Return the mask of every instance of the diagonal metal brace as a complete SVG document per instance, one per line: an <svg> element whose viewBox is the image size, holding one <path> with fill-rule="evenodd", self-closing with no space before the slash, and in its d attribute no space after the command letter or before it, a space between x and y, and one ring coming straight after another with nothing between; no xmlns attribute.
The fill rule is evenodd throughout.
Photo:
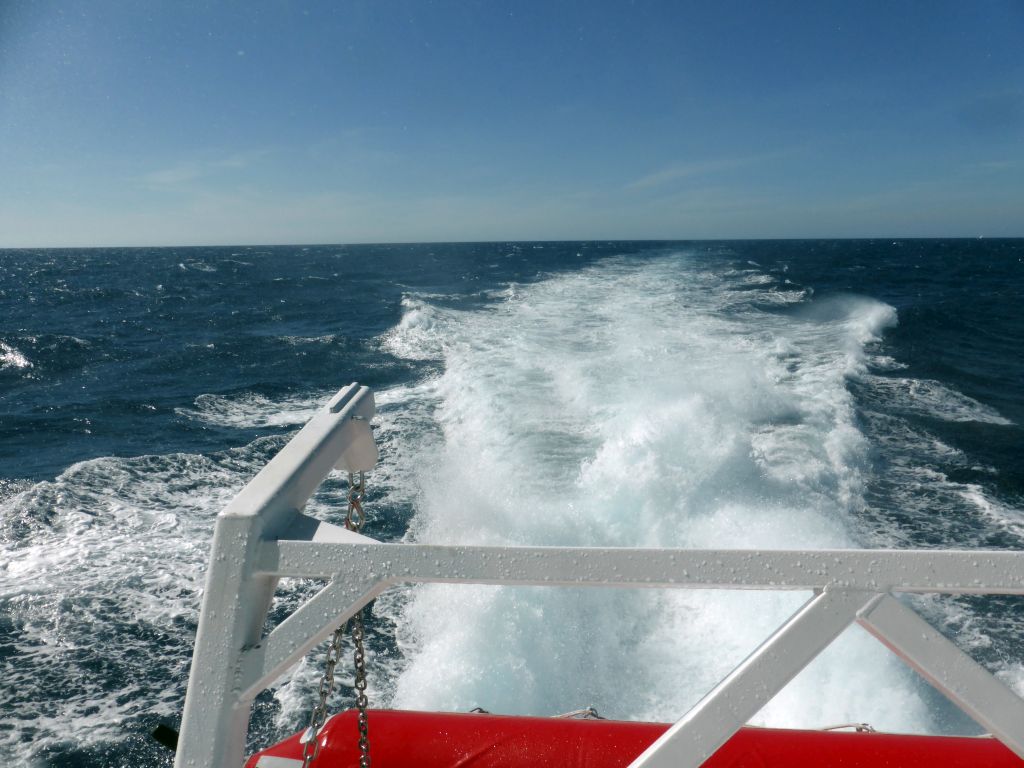
<svg viewBox="0 0 1024 768"><path fill-rule="evenodd" d="M310 650L329 636L334 630L387 588L389 583L372 579L353 581L336 578L294 612L256 645L243 651L239 663L239 693L241 697L253 696L276 680L287 668L296 663Z"/></svg>
<svg viewBox="0 0 1024 768"><path fill-rule="evenodd" d="M889 594L879 601L865 608L858 617L857 622L989 732L997 737L1018 756L1024 758L1024 700L977 663L912 610Z"/></svg>
<svg viewBox="0 0 1024 768"><path fill-rule="evenodd" d="M880 598L878 593L826 589L812 598L676 723L630 764L629 768L697 768L720 747L857 618L858 612Z"/></svg>

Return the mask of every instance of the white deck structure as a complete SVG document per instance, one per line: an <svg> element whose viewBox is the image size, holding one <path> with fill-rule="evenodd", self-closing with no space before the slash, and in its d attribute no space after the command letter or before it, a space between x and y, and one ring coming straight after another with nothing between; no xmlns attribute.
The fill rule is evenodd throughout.
<svg viewBox="0 0 1024 768"><path fill-rule="evenodd" d="M513 585L788 590L812 591L812 598L631 764L631 768L696 768L759 710L851 623L859 623L1018 755L1024 758L1024 701L893 596L897 593L1024 594L1024 553L1000 551L910 551L876 550L789 551L453 546L383 543L304 515L304 505L333 468L356 472L370 469L378 458L369 423L376 410L371 390L354 384L340 390L218 516L175 764L176 768L219 768L242 765L252 700L343 622L390 586L412 582L484 583ZM277 580L283 577L328 579L324 588L268 634L262 633Z"/></svg>

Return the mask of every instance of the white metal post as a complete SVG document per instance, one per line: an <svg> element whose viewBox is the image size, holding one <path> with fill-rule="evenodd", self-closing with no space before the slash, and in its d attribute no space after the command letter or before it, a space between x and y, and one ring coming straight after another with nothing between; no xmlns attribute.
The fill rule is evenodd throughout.
<svg viewBox="0 0 1024 768"><path fill-rule="evenodd" d="M219 768L242 765L252 699L258 691L240 688L240 658L246 649L259 643L277 579L274 575L254 573L252 566L262 542L288 536L290 530L315 533L322 525L301 515L302 508L330 471L341 461L345 469L356 471L370 469L377 456L368 422L376 412L371 391L354 384L341 390L240 493L218 517L216 526L175 763L176 768Z"/></svg>

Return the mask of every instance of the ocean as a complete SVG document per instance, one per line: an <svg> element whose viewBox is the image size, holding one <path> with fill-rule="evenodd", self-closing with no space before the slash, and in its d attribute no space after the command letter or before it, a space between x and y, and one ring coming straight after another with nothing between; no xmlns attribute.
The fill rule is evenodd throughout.
<svg viewBox="0 0 1024 768"><path fill-rule="evenodd" d="M457 543L728 547L1021 548L1024 540L1024 240L850 240L818 241L515 243L0 251L0 761L9 766L170 766L172 756L147 735L158 724L179 721L215 514L339 387L356 380L376 390L381 464L368 476L368 536ZM800 594L431 586L391 590L376 601L368 621L371 706L550 714L592 706L609 718L672 720L688 708L805 598ZM890 731L977 734L977 728L855 626L759 714L756 723L813 728L854 721ZM914 606L1001 679L1024 692L1024 606L1019 599L916 598ZM249 740L255 749L303 726L313 704L322 648L257 701ZM344 483L333 476L311 502L309 512L335 522L342 520ZM286 581L276 597L271 619L279 620L318 585ZM334 707L353 703L346 655Z"/></svg>

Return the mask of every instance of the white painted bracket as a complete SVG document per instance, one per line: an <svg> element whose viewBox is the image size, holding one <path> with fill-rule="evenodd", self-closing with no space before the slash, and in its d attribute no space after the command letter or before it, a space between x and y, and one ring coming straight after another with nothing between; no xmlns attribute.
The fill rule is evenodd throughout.
<svg viewBox="0 0 1024 768"><path fill-rule="evenodd" d="M353 417L353 421L349 428L352 435L352 441L345 449L336 463L334 468L351 473L366 472L372 469L377 463L379 456L378 450L372 435L372 431L369 421L360 417Z"/></svg>
<svg viewBox="0 0 1024 768"><path fill-rule="evenodd" d="M300 510L332 468L366 472L378 459L369 424L375 410L369 389L353 384L340 391L230 503L217 520L175 768L218 768L241 765L252 699L344 621L388 587L405 582L433 582L557 586L794 590L814 591L811 599L702 700L631 764L631 768L697 768L851 623L857 621L1020 756L1024 757L1024 702L896 599L890 593L1024 594L1024 552L848 550L791 551L451 546L380 542L304 515ZM265 637L262 632L274 587L280 577L326 578L327 585Z"/></svg>
<svg viewBox="0 0 1024 768"><path fill-rule="evenodd" d="M259 645L278 576L254 573L252 566L263 542L286 538L351 546L355 536L301 514L304 505L338 462L357 471L371 468L377 456L368 422L376 412L371 390L354 383L340 390L325 408L318 412L230 503L217 519L175 762L177 768L241 766L252 700L257 691L240 686L241 662L247 650Z"/></svg>

